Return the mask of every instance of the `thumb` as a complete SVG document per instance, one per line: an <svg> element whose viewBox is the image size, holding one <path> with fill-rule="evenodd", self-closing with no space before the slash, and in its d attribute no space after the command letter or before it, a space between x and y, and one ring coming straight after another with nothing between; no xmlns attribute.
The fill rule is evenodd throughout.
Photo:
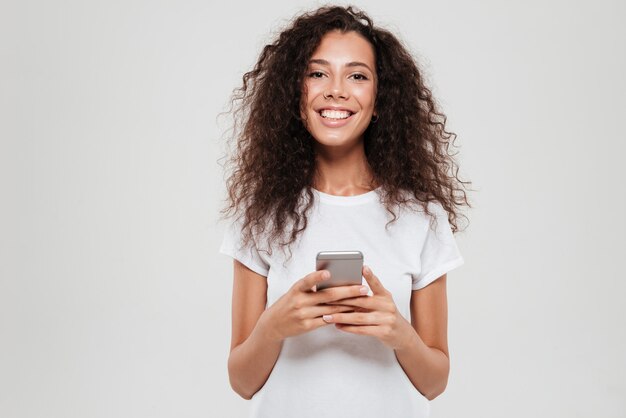
<svg viewBox="0 0 626 418"><path fill-rule="evenodd" d="M378 278L376 277L368 266L363 266L362 273L363 271L363 276L366 280L374 295L375 294L386 294L387 292L386 288L382 284Z"/></svg>
<svg viewBox="0 0 626 418"><path fill-rule="evenodd" d="M311 291L316 284L321 282L330 278L330 272L327 270L319 270L308 274L297 282L295 288L296 290L306 292Z"/></svg>

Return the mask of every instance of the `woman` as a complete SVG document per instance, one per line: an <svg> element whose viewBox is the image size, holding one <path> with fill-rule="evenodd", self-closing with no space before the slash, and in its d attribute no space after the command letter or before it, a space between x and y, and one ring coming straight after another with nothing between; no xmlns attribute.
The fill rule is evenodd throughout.
<svg viewBox="0 0 626 418"><path fill-rule="evenodd" d="M234 257L234 274L231 351L228 364L231 387L245 399L252 399L252 417L428 417L430 400L444 392L448 376L446 273L464 263L453 238L459 206L469 205L448 149L454 135L445 130L445 117L439 112L412 57L392 33L374 26L369 16L351 7L324 7L298 17L271 45L265 46L254 69L243 76L243 85L233 99L238 101L235 136L237 144L228 181L229 203L223 213L240 215L228 227L220 251ZM360 250L366 258L362 273L366 285L339 286L316 291L318 284L329 277L326 270L315 271L315 256L319 251Z"/></svg>

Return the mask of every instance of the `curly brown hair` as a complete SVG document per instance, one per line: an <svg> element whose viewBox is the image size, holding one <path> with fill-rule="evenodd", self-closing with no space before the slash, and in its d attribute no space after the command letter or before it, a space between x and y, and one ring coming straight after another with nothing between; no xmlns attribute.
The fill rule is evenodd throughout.
<svg viewBox="0 0 626 418"><path fill-rule="evenodd" d="M300 114L303 81L310 58L326 33L337 30L343 33L354 31L369 41L374 48L378 78L376 102L378 121L369 125L364 134L364 151L376 184L380 185L381 201L396 221L394 207L416 204L429 214L428 202L438 201L447 212L453 232L458 232L457 218L462 215L459 210L462 205L471 206L463 189L465 183L458 178L458 167L448 149L457 136L445 130L446 116L441 113L414 59L397 37L387 30L374 26L371 18L354 7L325 6L298 16L287 29L283 30L274 42L265 46L254 68L243 75L243 85L233 91L230 112L235 104L233 134L237 145L229 161L230 175L226 182L228 193L227 206L220 212L228 217L238 213L238 221L243 217L242 230L244 246L253 240L258 248L257 237L266 232L268 249L271 242L279 242L280 247L289 246L307 226L307 213L313 205L314 197L312 186L316 168L313 136L306 129ZM280 104L285 111L276 111L276 104ZM283 241L286 232L289 238Z"/></svg>

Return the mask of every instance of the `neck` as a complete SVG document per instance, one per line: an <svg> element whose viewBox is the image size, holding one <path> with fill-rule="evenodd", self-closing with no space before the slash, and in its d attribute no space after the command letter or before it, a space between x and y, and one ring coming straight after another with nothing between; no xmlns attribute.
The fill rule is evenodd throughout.
<svg viewBox="0 0 626 418"><path fill-rule="evenodd" d="M364 151L363 146L361 146L348 153L341 153L337 152L333 153L324 152L316 154L316 171L314 176L313 185L314 188L325 193L344 196L361 194L376 188L373 173L367 161Z"/></svg>

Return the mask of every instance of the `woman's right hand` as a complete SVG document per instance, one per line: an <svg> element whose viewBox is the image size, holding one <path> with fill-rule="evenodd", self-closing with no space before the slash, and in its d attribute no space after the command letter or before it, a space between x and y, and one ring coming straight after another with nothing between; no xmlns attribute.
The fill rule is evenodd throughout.
<svg viewBox="0 0 626 418"><path fill-rule="evenodd" d="M278 341L307 332L328 324L323 320L322 315L344 312L353 311L355 307L346 305L324 305L329 302L361 296L367 296L369 287L361 285L355 285L331 287L318 291L314 291L313 286L331 277L327 270L318 270L307 275L298 281L271 306L264 311L259 320L265 329L267 336Z"/></svg>

